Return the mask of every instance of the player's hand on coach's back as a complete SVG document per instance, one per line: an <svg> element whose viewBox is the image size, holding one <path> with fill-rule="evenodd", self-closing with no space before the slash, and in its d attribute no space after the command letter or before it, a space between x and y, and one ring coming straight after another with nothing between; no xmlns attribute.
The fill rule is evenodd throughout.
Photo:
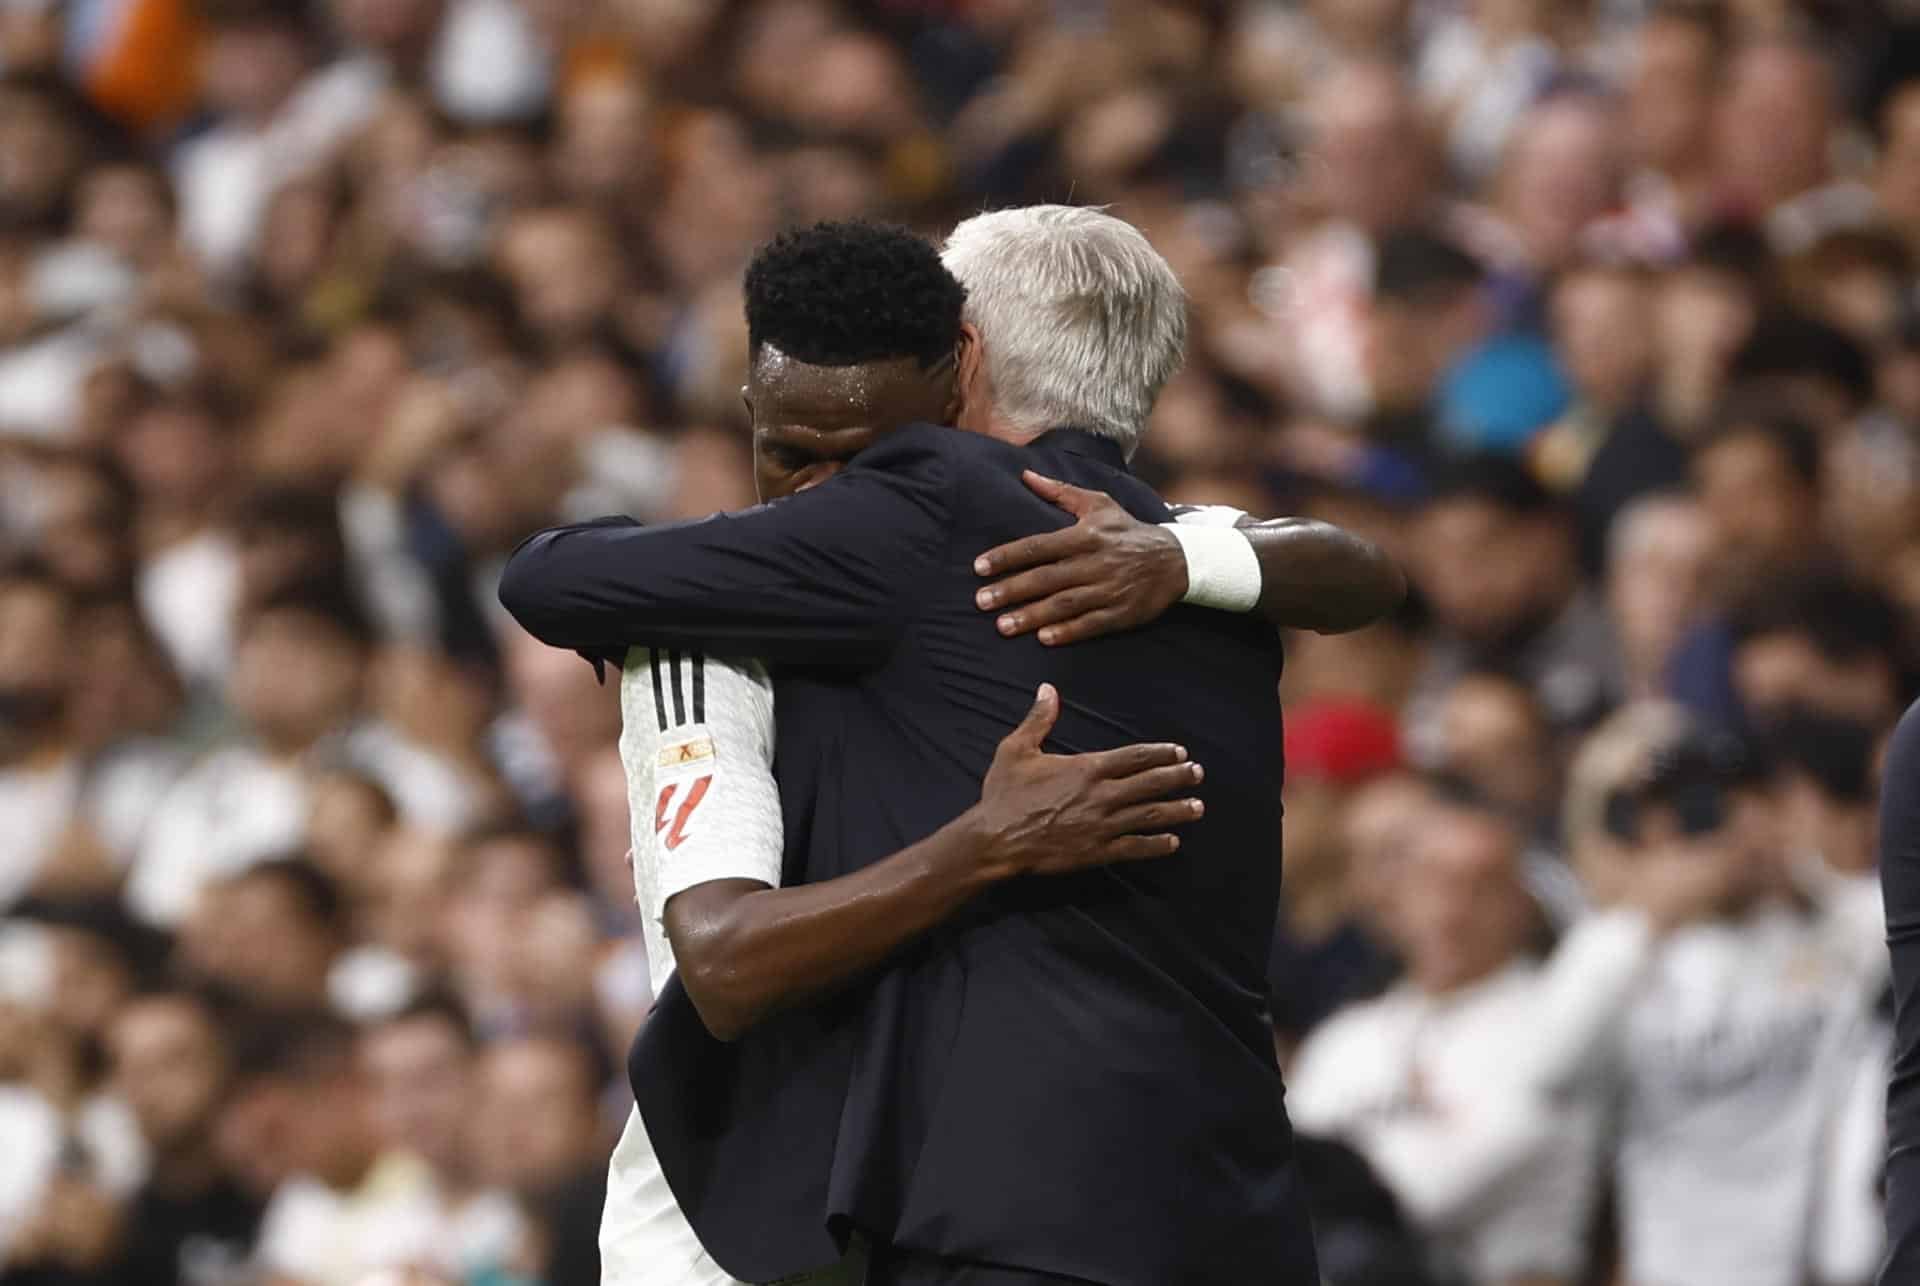
<svg viewBox="0 0 1920 1286"><path fill-rule="evenodd" d="M1012 541L979 555L974 568L981 577L1001 577L976 593L977 607L998 613L997 629L1008 638L1036 632L1042 645L1059 646L1149 624L1189 595L1191 566L1188 547L1171 526L1142 522L1105 494L1054 480L1029 470L1022 477L1029 489L1079 519L1073 526ZM1258 571L1257 599L1232 606L1220 601L1219 566L1200 578L1210 583L1206 594L1193 600L1232 611L1256 610L1277 628L1335 634L1362 628L1398 609L1406 594L1406 577L1386 552L1369 540L1328 523L1295 517L1258 522L1242 514L1234 528L1245 540Z"/></svg>
<svg viewBox="0 0 1920 1286"><path fill-rule="evenodd" d="M1036 494L1077 517L1073 526L1020 539L985 552L974 563L979 575L1004 577L979 591L975 603L983 610L1002 611L995 625L1008 638L1037 632L1041 644L1057 646L1147 625L1180 601L1188 588L1188 568L1181 544L1167 529L1135 518L1110 496L1047 478L1028 469L1022 479Z"/></svg>
<svg viewBox="0 0 1920 1286"><path fill-rule="evenodd" d="M1100 752L1066 755L1048 754L1041 747L1060 715L1060 694L1051 684L1043 684L1028 715L1000 744L985 779L980 801L959 820L973 832L983 873L995 880L1027 874L1060 874L1108 863L1168 856L1180 848L1172 829L1197 820L1205 813L1201 800L1184 793L1198 787L1204 775L1200 765L1189 761L1185 747L1163 743L1143 743Z"/></svg>

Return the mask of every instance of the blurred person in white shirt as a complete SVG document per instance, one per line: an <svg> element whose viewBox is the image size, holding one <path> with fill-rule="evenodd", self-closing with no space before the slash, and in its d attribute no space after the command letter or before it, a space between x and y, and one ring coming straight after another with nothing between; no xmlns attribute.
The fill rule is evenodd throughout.
<svg viewBox="0 0 1920 1286"><path fill-rule="evenodd" d="M236 465L237 436L207 390L188 386L167 388L139 386L109 442L114 458L132 485L136 502L133 541L137 555L136 592L142 611L182 676L191 685L217 684L233 661L234 617L242 583L239 544L220 511Z"/></svg>
<svg viewBox="0 0 1920 1286"><path fill-rule="evenodd" d="M0 1158L0 1279L38 1280L35 1270L82 1273L110 1263L120 1237L119 1204L144 1183L151 1157L137 1118L93 1056L139 982L157 969L159 944L130 924L112 901L54 901L36 898L20 905L0 927Z"/></svg>
<svg viewBox="0 0 1920 1286"><path fill-rule="evenodd" d="M67 710L74 684L70 631L76 616L70 594L42 567L21 565L0 573L0 824L9 838L0 860L0 908L9 906L31 889L67 826L80 792L80 765L69 743Z"/></svg>
<svg viewBox="0 0 1920 1286"><path fill-rule="evenodd" d="M1544 974L1530 953L1543 924L1522 879L1522 837L1504 817L1477 803L1437 796L1425 805L1394 895L1393 935L1406 963L1406 980L1387 995L1343 1011L1308 1039L1289 1074L1288 1112L1302 1132L1336 1136L1352 1144L1373 1164L1416 1222L1478 1282L1508 1286L1572 1282L1585 1264L1587 1219L1594 1192L1597 1107L1593 1102L1554 1101L1513 1054L1542 1014Z"/></svg>
<svg viewBox="0 0 1920 1286"><path fill-rule="evenodd" d="M201 888L209 882L301 845L308 825L310 783L321 770L352 764L354 747L349 738L359 712L371 638L364 618L343 585L290 587L259 606L244 623L226 693L252 737L219 745L188 770L159 802L133 863L126 891L129 906L147 922L170 927L190 915Z"/></svg>
<svg viewBox="0 0 1920 1286"><path fill-rule="evenodd" d="M541 1269L535 1277L556 1284L600 1279L601 1267L597 1232L607 1198L610 1143L601 1115L602 1070L585 1045L556 1036L540 1035L502 1041L487 1048L478 1064L478 1109L473 1122L476 1158L488 1180L513 1191L539 1219L531 1238Z"/></svg>
<svg viewBox="0 0 1920 1286"><path fill-rule="evenodd" d="M233 274L243 267L257 237L269 201L279 186L327 160L376 107L378 79L357 73L309 75L320 42L309 7L284 0L215 0L202 6L205 28L201 98L217 119L214 127L187 140L175 155L174 167L183 236L204 267L216 275Z"/></svg>
<svg viewBox="0 0 1920 1286"><path fill-rule="evenodd" d="M1368 309L1376 268L1375 241L1387 232L1426 221L1434 202L1434 167L1418 106L1404 77L1392 62L1364 60L1332 70L1323 77L1304 106L1310 200L1324 217L1288 253L1279 280L1286 284L1285 298L1273 309L1295 386L1314 409L1343 423L1361 420L1378 401L1366 371Z"/></svg>
<svg viewBox="0 0 1920 1286"><path fill-rule="evenodd" d="M1422 98L1446 127L1449 157L1456 172L1472 183L1486 179L1498 165L1504 145L1564 62L1559 40L1567 34L1564 7L1549 0L1472 4L1438 21L1421 52L1417 72Z"/></svg>
<svg viewBox="0 0 1920 1286"><path fill-rule="evenodd" d="M1862 954L1862 967L1878 971L1869 981L1882 978L1887 961L1879 941L1884 922L1876 868L1877 793L1873 765L1877 730L1869 723L1796 709L1773 721L1766 734L1774 769L1774 790L1795 878L1833 918L1837 947L1851 946Z"/></svg>
<svg viewBox="0 0 1920 1286"><path fill-rule="evenodd" d="M1858 977L1861 1001L1873 1004L1890 984L1883 901L1876 865L1879 791L1873 764L1877 738L1873 726L1807 711L1794 711L1774 721L1767 734L1774 768L1773 785L1794 882L1812 904L1816 926L1830 955ZM1840 1068L1823 1158L1811 1260L1821 1283L1864 1282L1874 1270L1884 1243L1881 1190L1886 1144L1886 1087L1891 1069L1892 1031L1887 1015L1876 1005L1852 1049L1853 1072Z"/></svg>
<svg viewBox="0 0 1920 1286"><path fill-rule="evenodd" d="M1551 998L1523 1051L1536 1079L1547 1086L1603 1085L1616 1097L1618 1224L1626 1280L1669 1286L1796 1286L1809 1262L1836 1264L1861 1255L1833 1252L1829 1227L1841 1153L1859 1153L1833 1137L1857 1111L1861 1067L1874 1063L1867 952L1835 950L1820 915L1792 888L1780 815L1766 774L1728 742L1698 732L1668 707L1632 708L1601 731L1576 768L1567 813L1574 852L1606 908L1577 925L1555 953Z"/></svg>
<svg viewBox="0 0 1920 1286"><path fill-rule="evenodd" d="M518 1207L505 1192L483 1183L472 1144L470 1121L479 1104L475 1084L476 1049L472 1029L460 1004L450 995L428 992L391 1016L362 1029L358 1055L370 1082L375 1120L386 1147L411 1159L422 1170L439 1207L439 1222L430 1251L433 1265L459 1278L508 1263L524 1232Z"/></svg>
<svg viewBox="0 0 1920 1286"><path fill-rule="evenodd" d="M340 1020L318 1014L275 1030L251 1091L271 1096L278 1124L270 1135L287 1170L267 1208L254 1257L270 1286L356 1286L375 1269L430 1264L441 1223L440 1205L424 1173L403 1157L383 1154L370 1083L355 1055L353 1030Z"/></svg>

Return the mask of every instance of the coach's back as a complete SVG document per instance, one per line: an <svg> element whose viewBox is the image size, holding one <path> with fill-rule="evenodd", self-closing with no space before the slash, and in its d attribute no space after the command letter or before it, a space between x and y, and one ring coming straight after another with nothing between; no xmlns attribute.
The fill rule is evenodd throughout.
<svg viewBox="0 0 1920 1286"><path fill-rule="evenodd" d="M1178 741L1205 770L1206 818L1182 830L1182 850L1171 858L1004 884L877 979L865 1003L829 1186L830 1210L907 1248L1121 1284L1313 1282L1311 1240L1295 1179L1268 1014L1265 972L1280 886L1280 643L1264 621L1181 607L1151 627L1064 649L1002 638L972 601L978 552L1067 520L1020 482L1023 467L1111 494L1140 519L1167 521L1165 505L1125 469L1117 443L1063 430L1021 448L954 430L917 425L858 462L927 478L947 499L945 549L927 559L900 642L883 664L852 681L790 676L782 689L781 758L817 757L792 783L813 796L803 878L819 881L874 860L933 830L975 802L999 738L1022 717L1043 679L1060 688L1064 709L1048 749L1075 753L1146 741ZM794 715L837 703L840 721Z"/></svg>

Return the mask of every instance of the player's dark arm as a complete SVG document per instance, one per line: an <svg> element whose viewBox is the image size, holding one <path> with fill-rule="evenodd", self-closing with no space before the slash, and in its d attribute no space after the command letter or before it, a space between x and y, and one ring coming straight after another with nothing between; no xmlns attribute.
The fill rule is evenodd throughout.
<svg viewBox="0 0 1920 1286"><path fill-rule="evenodd" d="M1887 1256L1880 1281L1886 1284L1920 1281L1920 704L1908 710L1895 733L1886 759L1880 811L1880 865L1893 976L1895 1033L1892 1074L1887 1103L1888 1151L1886 1179Z"/></svg>
<svg viewBox="0 0 1920 1286"><path fill-rule="evenodd" d="M1108 496L1028 473L1024 480L1038 493L1079 518L1071 527L1014 541L983 554L975 568L983 576L1000 578L979 591L980 608L998 612L1001 632L1010 637L1037 631L1042 644L1065 644L1144 624L1182 600L1189 588L1189 563L1182 544L1167 527L1139 521ZM1374 543L1330 524L1296 517L1265 521L1242 518L1236 529L1250 545L1259 569L1258 611L1277 627L1337 634L1367 626L1393 611L1405 597L1406 581L1398 566Z"/></svg>
<svg viewBox="0 0 1920 1286"><path fill-rule="evenodd" d="M1261 568L1260 612L1276 626L1332 634L1352 631L1375 623L1398 608L1406 595L1406 580L1400 568L1379 546L1359 535L1323 521L1300 518L1262 520L1243 518L1236 527L1251 543Z"/></svg>
<svg viewBox="0 0 1920 1286"><path fill-rule="evenodd" d="M770 663L873 664L888 653L925 578L920 569L946 546L947 522L934 455L907 442L878 446L866 455L876 467L850 468L821 486L772 504L692 522L646 527L622 518L547 530L525 540L508 561L498 593L503 604L528 633L550 645L618 659L633 644L754 656Z"/></svg>
<svg viewBox="0 0 1920 1286"><path fill-rule="evenodd" d="M774 890L753 879L716 880L687 889L667 900L664 919L682 983L708 1029L721 1040L733 1040L772 1012L815 997L867 970L944 920L995 882L1030 874L1054 874L1100 864L1170 855L1179 845L1169 830L1202 815L1198 799L1166 797L1198 786L1202 773L1176 745L1146 744L1082 755L1047 755L1040 748L1058 713L1059 695L1045 685L1028 717L1000 744L978 803L925 839L859 871L830 881Z"/></svg>

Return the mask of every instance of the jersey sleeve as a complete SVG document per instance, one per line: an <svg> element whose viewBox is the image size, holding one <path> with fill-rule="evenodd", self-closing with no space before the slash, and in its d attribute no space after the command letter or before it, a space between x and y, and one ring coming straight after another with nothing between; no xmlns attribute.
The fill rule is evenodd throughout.
<svg viewBox="0 0 1920 1286"><path fill-rule="evenodd" d="M666 902L678 892L716 879L747 879L778 887L782 868L783 829L778 790L774 774L774 698L767 670L756 661L719 658L698 652L635 647L628 652L621 679L622 732L619 746L627 778L636 894L643 916L651 972L657 992L674 966L662 919Z"/></svg>

